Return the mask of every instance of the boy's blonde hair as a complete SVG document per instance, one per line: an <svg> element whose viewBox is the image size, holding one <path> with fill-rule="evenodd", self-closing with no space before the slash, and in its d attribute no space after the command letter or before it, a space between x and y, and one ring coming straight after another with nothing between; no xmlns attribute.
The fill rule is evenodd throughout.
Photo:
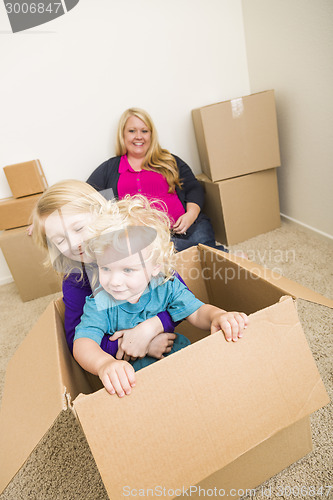
<svg viewBox="0 0 333 500"><path fill-rule="evenodd" d="M151 143L143 162L143 169L148 170L155 171L162 174L166 179L169 185L169 192L174 192L176 187L182 188L182 183L179 177L179 172L176 160L168 150L162 148L159 144L157 130L150 116L145 110L138 108L128 108L122 115L119 121L117 133L116 146L116 155L119 156L125 155L127 152L124 141L124 131L127 121L131 116L135 116L144 122L151 134Z"/></svg>
<svg viewBox="0 0 333 500"><path fill-rule="evenodd" d="M82 181L76 180L64 180L49 187L42 195L39 199L32 213L33 233L33 238L36 244L40 247L48 250L48 255L46 260L46 264L52 264L56 271L63 275L67 274L74 268L80 268L80 263L65 257L47 237L45 230L45 221L48 216L56 212L61 215L64 210L72 214L79 214L84 213L97 214L107 203L106 199L90 185Z"/></svg>
<svg viewBox="0 0 333 500"><path fill-rule="evenodd" d="M159 265L166 280L170 278L174 273L173 267L174 247L170 237L170 222L166 213L154 207L152 202L142 195L131 196L127 195L124 199L114 202L108 202L107 207L102 209L90 228L95 235L89 242L87 252L93 257L102 256L107 249L112 248L116 254L124 257L131 254L139 252L145 248L149 249L149 255L145 258L153 261L154 265Z"/></svg>

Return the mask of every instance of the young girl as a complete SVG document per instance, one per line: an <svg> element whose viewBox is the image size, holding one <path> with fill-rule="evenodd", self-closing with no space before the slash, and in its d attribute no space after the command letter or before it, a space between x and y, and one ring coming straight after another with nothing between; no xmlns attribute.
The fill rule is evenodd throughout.
<svg viewBox="0 0 333 500"><path fill-rule="evenodd" d="M88 229L88 223L92 223L94 216L101 210L106 208L106 199L87 183L75 180L67 180L53 185L46 190L38 201L33 213L33 236L36 243L41 247L48 250L48 260L63 277L63 298L65 306L65 314L64 323L68 347L72 353L75 328L80 321L86 297L90 295L94 287L93 277L96 266L93 260L86 252L86 244L91 235ZM170 351L175 337L173 333L162 332L173 332L175 326L167 312L163 312L157 316L132 329L124 328L122 332L117 333L114 338L122 337L119 349L117 341L110 342L109 335L103 336L100 346L102 350L114 356L127 359L137 356L143 356L147 353L148 345L150 355L159 358ZM144 341L144 350L141 348Z"/></svg>
<svg viewBox="0 0 333 500"><path fill-rule="evenodd" d="M214 306L202 303L174 275L172 264L174 252L173 244L170 240L169 220L166 214L154 208L144 196L127 197L116 203L109 203L106 209L101 211L92 225L92 229L96 236L89 243L89 252L96 260L98 266L100 287L93 296L87 298L80 324L76 328L73 353L75 358L84 369L98 376L110 394L116 393L121 397L130 393L135 384L134 371L155 361L147 357L138 364L118 360L104 352L100 347L101 340L105 334L110 335L129 324L134 326L166 309L175 322L186 318L191 324L205 330L210 329L212 333L221 329L228 340L241 337L249 319L244 313L226 312ZM187 346L189 342L185 337L178 335L171 353Z"/></svg>

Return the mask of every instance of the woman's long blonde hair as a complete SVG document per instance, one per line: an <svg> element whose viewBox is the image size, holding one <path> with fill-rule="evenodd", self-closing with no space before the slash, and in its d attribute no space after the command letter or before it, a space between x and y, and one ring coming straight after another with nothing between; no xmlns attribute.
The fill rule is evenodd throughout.
<svg viewBox="0 0 333 500"><path fill-rule="evenodd" d="M39 199L32 213L33 233L33 239L38 246L48 251L45 263L49 265L51 264L58 273L63 275L67 275L74 269L82 270L80 263L72 260L62 254L52 242L47 237L45 230L45 221L47 217L55 212L61 212L65 207L69 210L71 214L92 213L97 214L107 202L105 198L91 186L83 181L73 180L66 180L57 183L49 187L42 195Z"/></svg>
<svg viewBox="0 0 333 500"><path fill-rule="evenodd" d="M119 156L125 155L127 152L124 141L124 131L127 120L133 115L143 121L151 133L151 143L143 162L143 169L159 172L165 177L169 185L169 192L174 192L176 187L182 188L182 183L179 177L179 172L176 160L175 159L168 150L162 148L158 141L158 137L156 128L150 116L145 110L138 108L128 108L122 115L119 121L117 133L116 146L116 155Z"/></svg>

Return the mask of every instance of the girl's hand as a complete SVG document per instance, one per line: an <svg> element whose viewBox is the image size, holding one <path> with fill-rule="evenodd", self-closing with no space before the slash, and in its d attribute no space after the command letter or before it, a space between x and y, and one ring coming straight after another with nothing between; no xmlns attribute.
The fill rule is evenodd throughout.
<svg viewBox="0 0 333 500"><path fill-rule="evenodd" d="M172 333L161 333L154 338L150 343L148 347L148 355L157 359L161 359L165 356L162 355L168 353L171 351L174 341L176 338L176 334Z"/></svg>
<svg viewBox="0 0 333 500"><path fill-rule="evenodd" d="M131 390L135 385L135 374L134 369L128 362L111 358L113 359L108 360L101 364L98 370L98 375L105 388L111 395L116 393L120 397L131 394Z"/></svg>
<svg viewBox="0 0 333 500"><path fill-rule="evenodd" d="M163 332L163 326L159 318L156 316L139 324L132 329L122 330L114 333L110 338L111 341L118 339L122 336L122 342L118 349L116 356L117 359L123 359L127 361L145 357L147 355L150 342L159 334Z"/></svg>
<svg viewBox="0 0 333 500"><path fill-rule="evenodd" d="M213 315L211 323L211 333L214 333L219 330L222 330L224 334L227 341L236 341L243 336L244 330L248 324L248 317L245 313L231 312L222 312L218 311Z"/></svg>

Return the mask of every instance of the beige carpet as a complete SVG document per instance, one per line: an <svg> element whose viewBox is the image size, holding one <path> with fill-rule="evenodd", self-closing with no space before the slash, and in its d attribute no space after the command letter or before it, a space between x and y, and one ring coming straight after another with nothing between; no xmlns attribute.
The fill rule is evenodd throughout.
<svg viewBox="0 0 333 500"><path fill-rule="evenodd" d="M82 431L70 412L63 412L43 440L42 444L37 448L0 497L0 500L56 500L68 500L72 499L93 500L108 498ZM280 228L272 232L259 236L239 245L232 247L231 251L244 250L251 260L276 270L289 278L333 299L333 243L321 237L313 234L288 222L284 222ZM265 483L266 496L263 496L261 487L257 489L256 498L333 498L332 456L332 404L316 412L311 418L313 437L313 452ZM41 313L55 296L49 296L22 304L14 283L0 287L1 332L0 337L0 390L2 394L6 364ZM333 393L332 364L333 355L332 340L333 310L303 301L298 301L299 315L309 344L327 390L331 398ZM290 494L293 488L299 495ZM329 494L329 484L332 488Z"/></svg>

